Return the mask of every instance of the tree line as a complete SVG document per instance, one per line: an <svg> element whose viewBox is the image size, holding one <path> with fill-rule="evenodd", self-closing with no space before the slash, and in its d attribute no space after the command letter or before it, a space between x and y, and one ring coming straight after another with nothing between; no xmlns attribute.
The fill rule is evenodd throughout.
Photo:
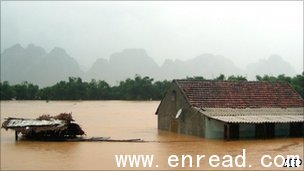
<svg viewBox="0 0 304 171"><path fill-rule="evenodd" d="M116 86L111 86L106 82L102 80L98 80L93 79L89 82L84 81L78 77L69 77L67 81L61 81L52 86L41 88L37 85L28 82L24 82L20 84L11 85L6 81L0 83L0 100L10 100L14 99L19 100L160 100L164 95L171 82L167 80L161 81L154 81L154 79L147 76L143 77L136 75L133 79L129 78L121 82ZM293 77L282 75L276 77L267 75L262 76L256 75L256 81L286 82L290 83L295 90L304 98L304 73L301 75L297 75ZM247 81L247 78L239 75L235 76L234 75L227 77L222 74L213 79L216 80L241 81ZM188 77L185 79L194 80L205 80L205 78L201 76L195 76L193 77Z"/></svg>

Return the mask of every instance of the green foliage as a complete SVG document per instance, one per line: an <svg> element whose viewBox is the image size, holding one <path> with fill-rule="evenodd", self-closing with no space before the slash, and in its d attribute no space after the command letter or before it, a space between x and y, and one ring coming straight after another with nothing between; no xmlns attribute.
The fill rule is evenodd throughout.
<svg viewBox="0 0 304 171"><path fill-rule="evenodd" d="M171 82L166 80L162 81L158 81L154 82L153 78L146 77L142 77L137 74L133 80L129 78L124 81L121 81L119 85L111 87L107 82L103 81L97 81L93 79L89 82L83 82L81 78L69 77L68 81L61 81L52 86L39 89L38 86L31 84L26 82L12 86L7 82L0 83L0 90L1 100L9 100L13 99L22 100L38 100L36 99L45 100L115 100L160 100L169 86Z"/></svg>
<svg viewBox="0 0 304 171"><path fill-rule="evenodd" d="M126 79L125 81L121 81L118 87L116 87L118 94L116 94L116 99L127 100L158 100L162 98L166 90L169 86L171 82L170 82L166 80L162 81L158 81L154 83L154 79L147 77L142 77L138 75L136 75L134 79Z"/></svg>
<svg viewBox="0 0 304 171"><path fill-rule="evenodd" d="M227 80L230 81L247 81L247 78L243 76L237 75L238 76L231 75L233 76L229 76Z"/></svg>
<svg viewBox="0 0 304 171"><path fill-rule="evenodd" d="M14 87L11 87L7 81L4 81L2 84L0 81L0 100L11 100L14 96L15 92L13 88Z"/></svg>
<svg viewBox="0 0 304 171"><path fill-rule="evenodd" d="M26 82L15 85L10 85L7 81L0 82L0 100L9 100L13 99L22 100L94 100L161 100L171 83L172 82L167 80L161 81L156 81L152 78L136 75L134 79L129 78L119 83L119 85L111 87L106 81L98 81L93 79L89 82L84 82L81 78L69 77L68 81L61 81L52 86L39 89L39 86ZM293 77L289 77L284 75L280 75L276 77L266 75L262 76L256 75L256 81L274 81L287 82L304 98L304 74ZM246 77L238 75L236 76L232 75L227 78L222 74L213 80L232 81L247 81ZM188 77L185 79L194 80L205 80L205 78L200 76L195 76L193 77Z"/></svg>
<svg viewBox="0 0 304 171"><path fill-rule="evenodd" d="M216 78L215 79L215 80L222 81L226 80L226 78L224 74L219 74L221 75Z"/></svg>
<svg viewBox="0 0 304 171"><path fill-rule="evenodd" d="M189 77L187 75L186 79L189 80L207 80L205 78L201 76L197 76Z"/></svg>
<svg viewBox="0 0 304 171"><path fill-rule="evenodd" d="M163 98L165 94L171 83L171 81L163 80L165 81L158 81L154 83L155 99L162 99L162 96Z"/></svg>
<svg viewBox="0 0 304 171"><path fill-rule="evenodd" d="M142 78L141 76L137 75L136 75L135 79L131 79L129 78L124 81L121 81L119 85L120 89L120 95L121 99L128 100L133 100L150 99L154 99L153 84L152 85L153 80L152 78L146 77Z"/></svg>
<svg viewBox="0 0 304 171"><path fill-rule="evenodd" d="M304 73L301 75L297 75L294 77L293 78L291 81L291 84L298 93L299 91L299 93L302 97L303 99L304 97Z"/></svg>
<svg viewBox="0 0 304 171"><path fill-rule="evenodd" d="M94 79L92 79L90 83L88 83L86 88L87 92L86 97L85 99L98 100L106 99L110 99L111 97L111 88L107 82L103 81L97 81Z"/></svg>
<svg viewBox="0 0 304 171"><path fill-rule="evenodd" d="M23 83L15 85L11 87L15 93L15 96L12 98L15 98L17 100L34 100L38 98L38 94L39 88L37 85L33 85L33 84L27 82L23 82Z"/></svg>

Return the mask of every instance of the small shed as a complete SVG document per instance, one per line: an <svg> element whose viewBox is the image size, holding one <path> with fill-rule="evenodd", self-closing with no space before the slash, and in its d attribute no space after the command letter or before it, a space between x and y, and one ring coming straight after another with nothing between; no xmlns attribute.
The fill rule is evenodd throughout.
<svg viewBox="0 0 304 171"><path fill-rule="evenodd" d="M18 141L18 134L21 133L25 138L46 140L49 139L61 139L76 138L77 135L84 135L84 132L78 124L74 122L71 113L62 113L56 116L42 115L36 119L16 118L6 118L2 124L2 128L7 129L5 130L11 129L15 131L15 137Z"/></svg>
<svg viewBox="0 0 304 171"><path fill-rule="evenodd" d="M228 81L194 80L173 80L171 85L165 95L157 109L156 114L158 118L158 128L162 130L166 130L178 133L198 136L208 138L222 139L259 138L290 137L303 137L304 133L304 102L300 95L292 88L290 84L284 82Z"/></svg>

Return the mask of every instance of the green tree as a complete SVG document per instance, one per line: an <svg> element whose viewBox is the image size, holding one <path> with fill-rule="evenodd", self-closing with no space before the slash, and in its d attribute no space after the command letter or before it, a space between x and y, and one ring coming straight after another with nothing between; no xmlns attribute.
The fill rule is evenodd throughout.
<svg viewBox="0 0 304 171"><path fill-rule="evenodd" d="M129 78L124 81L121 81L118 87L117 86L119 93L120 99L129 100L146 100L153 99L157 96L154 94L153 93L153 88L154 88L152 83L153 81L153 79L148 77L147 76L142 78L141 76L137 75L136 75L134 79L131 79Z"/></svg>
<svg viewBox="0 0 304 171"><path fill-rule="evenodd" d="M54 96L54 86L52 87L46 87L39 90L38 95L39 99L44 100L48 100L55 99Z"/></svg>
<svg viewBox="0 0 304 171"><path fill-rule="evenodd" d="M243 76L239 75L236 76L232 75L230 76L229 76L227 80L232 81L247 81L247 78Z"/></svg>
<svg viewBox="0 0 304 171"><path fill-rule="evenodd" d="M13 87L15 94L15 98L18 100L34 100L38 99L38 95L39 87L36 85L31 84L33 83L29 83L25 81L26 82L24 82L20 84L14 85Z"/></svg>
<svg viewBox="0 0 304 171"><path fill-rule="evenodd" d="M207 80L202 76L195 76L191 77L187 76L186 79L189 80Z"/></svg>
<svg viewBox="0 0 304 171"><path fill-rule="evenodd" d="M226 80L226 78L224 74L220 74L217 78L213 79L216 80L222 81Z"/></svg>
<svg viewBox="0 0 304 171"><path fill-rule="evenodd" d="M10 99L14 98L15 94L14 90L9 84L7 81L4 81L2 84L0 81L0 100L12 100Z"/></svg>
<svg viewBox="0 0 304 171"><path fill-rule="evenodd" d="M274 76L265 75L262 77L258 75L256 77L257 82L258 81L268 81L273 82L277 81L277 78Z"/></svg>
<svg viewBox="0 0 304 171"><path fill-rule="evenodd" d="M158 81L153 84L154 88L154 92L155 96L154 98L159 100L163 98L165 94L171 83L171 81L163 80L165 81Z"/></svg>
<svg viewBox="0 0 304 171"><path fill-rule="evenodd" d="M67 98L70 100L79 100L86 99L86 83L83 83L81 78L77 77L69 77L69 83L68 81L66 88L67 86Z"/></svg>
<svg viewBox="0 0 304 171"><path fill-rule="evenodd" d="M296 76L292 78L291 83L291 84L294 88L301 96L303 99L304 97L304 73L303 71L302 75L296 75Z"/></svg>
<svg viewBox="0 0 304 171"><path fill-rule="evenodd" d="M110 86L106 81L97 81L93 79L89 82L83 82L81 78L75 77L69 77L67 81L61 81L52 86L41 88L41 89L36 85L26 82L10 86L8 82L0 82L0 94L1 100L9 100L14 98L18 100L33 100L37 99L46 100L79 100L83 99L90 100L109 100L107 99L120 100L158 100L162 99L164 95L171 83L172 82L167 80L154 82L154 79L149 77L141 77L140 75L136 75L133 79L129 78L120 82L118 86ZM290 83L295 90L304 98L304 77L303 73L301 75L297 75L293 77L286 76L283 74L276 77L265 75L263 77L258 75L256 77L257 81L273 81L286 82ZM247 81L246 77L238 75L236 76L230 75L227 80L240 81ZM196 76L194 77L187 77L187 79L194 80L204 80L204 78ZM220 76L213 80L226 80L226 77L222 73Z"/></svg>
<svg viewBox="0 0 304 171"><path fill-rule="evenodd" d="M87 99L94 100L106 100L111 98L111 91L110 87L108 83L104 81L97 81L94 79L92 79L90 83L87 86Z"/></svg>

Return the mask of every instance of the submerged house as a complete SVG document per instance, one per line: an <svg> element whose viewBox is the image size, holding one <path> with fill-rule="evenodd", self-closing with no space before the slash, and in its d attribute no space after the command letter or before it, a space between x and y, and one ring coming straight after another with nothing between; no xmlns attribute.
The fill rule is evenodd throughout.
<svg viewBox="0 0 304 171"><path fill-rule="evenodd" d="M158 118L158 128L162 130L166 130L178 133L198 136L207 138L228 139L255 138L292 137L303 137L304 133L304 102L300 95L287 83L279 82L232 81L217 81L195 80L173 80L173 81L157 109L156 114Z"/></svg>

